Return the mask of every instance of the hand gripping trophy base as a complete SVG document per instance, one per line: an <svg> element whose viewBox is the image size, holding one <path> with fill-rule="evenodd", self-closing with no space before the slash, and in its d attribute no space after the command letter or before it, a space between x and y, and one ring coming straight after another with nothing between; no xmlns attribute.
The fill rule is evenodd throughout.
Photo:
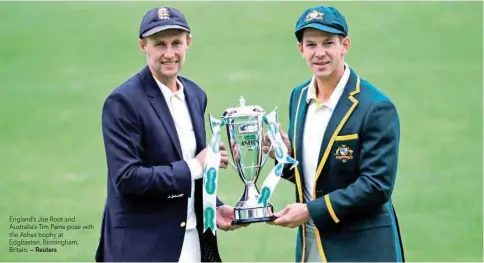
<svg viewBox="0 0 484 263"><path fill-rule="evenodd" d="M259 204L257 201L260 194L256 187L254 183L248 183L245 187L244 193L234 208L234 218L235 218L232 222L233 225L254 223L265 222L270 222L275 220L276 218L274 215L273 207L269 202L265 208L263 204Z"/></svg>

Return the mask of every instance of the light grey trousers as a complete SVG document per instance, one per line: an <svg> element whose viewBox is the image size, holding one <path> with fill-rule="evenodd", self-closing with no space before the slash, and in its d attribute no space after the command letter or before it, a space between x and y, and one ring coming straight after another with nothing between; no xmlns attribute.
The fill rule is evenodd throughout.
<svg viewBox="0 0 484 263"><path fill-rule="evenodd" d="M317 244L315 232L315 228L314 223L310 222L306 224L305 230L306 248L305 252L306 256L306 261L304 262L322 262L321 256L320 256Z"/></svg>

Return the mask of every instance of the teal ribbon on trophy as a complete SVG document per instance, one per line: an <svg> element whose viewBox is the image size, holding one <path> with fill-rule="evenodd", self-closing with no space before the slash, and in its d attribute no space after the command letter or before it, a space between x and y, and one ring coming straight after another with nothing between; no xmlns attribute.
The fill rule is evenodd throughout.
<svg viewBox="0 0 484 263"><path fill-rule="evenodd" d="M220 153L220 140L221 128L224 124L223 121L216 119L209 115L210 123L213 135L210 142L208 149L207 149L205 165L203 171L203 217L204 227L203 232L209 229L215 234L217 225L216 224L216 209L217 191L218 173L221 156Z"/></svg>
<svg viewBox="0 0 484 263"><path fill-rule="evenodd" d="M291 169L298 165L298 161L288 155L288 150L286 146L283 141L279 131L279 127L277 121L277 115L278 111L277 108L275 110L268 114L264 116L264 120L269 127L268 132L268 136L274 149L275 157L278 163L270 172L264 181L261 188L260 195L258 199L258 203L262 204L266 207L282 175L284 166L287 164L292 164Z"/></svg>

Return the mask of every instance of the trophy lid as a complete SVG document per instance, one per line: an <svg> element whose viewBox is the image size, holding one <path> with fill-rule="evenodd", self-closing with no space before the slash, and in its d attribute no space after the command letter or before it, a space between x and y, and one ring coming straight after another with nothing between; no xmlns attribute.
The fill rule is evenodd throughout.
<svg viewBox="0 0 484 263"><path fill-rule="evenodd" d="M238 107L234 107L228 108L224 111L223 117L254 116L264 115L265 111L260 106L256 106L250 105L252 106L246 106L245 104L245 100L242 95L239 100L239 105Z"/></svg>
<svg viewBox="0 0 484 263"><path fill-rule="evenodd" d="M241 107L245 106L245 100L242 95L239 100L239 103Z"/></svg>

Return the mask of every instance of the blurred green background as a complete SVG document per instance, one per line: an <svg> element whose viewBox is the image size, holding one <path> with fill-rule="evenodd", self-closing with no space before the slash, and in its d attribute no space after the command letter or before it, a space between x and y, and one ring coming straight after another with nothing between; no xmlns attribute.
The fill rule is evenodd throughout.
<svg viewBox="0 0 484 263"><path fill-rule="evenodd" d="M144 13L162 2L1 2L0 7L0 164L1 170L0 197L0 261L92 261L99 236L99 228L106 192L106 167L100 123L102 103L111 90L143 67L145 62L137 43L138 26ZM391 97L396 104L401 118L401 147L396 188L392 197L399 217L407 261L483 261L482 180L482 105L483 67L482 2L337 2L333 4L347 17L352 45L347 60L360 76L370 81ZM248 104L259 104L268 111L279 105L282 127L288 129L288 102L291 89L312 76L296 48L293 30L297 18L304 9L321 2L166 2L185 13L193 30L193 42L182 73L202 86L209 96L207 114L220 115L226 107L237 105L240 96L244 96ZM75 216L78 224L94 224L95 229L66 233L65 237L80 242L78 247L58 247L58 253L9 253L9 216L32 216ZM237 231L219 234L221 256L226 261L294 261L295 230L259 224ZM242 183L233 170L222 171L218 193L226 203L235 204L242 192ZM272 200L277 210L294 201L293 185L283 180L279 185ZM267 174L270 167L266 166L262 176Z"/></svg>

